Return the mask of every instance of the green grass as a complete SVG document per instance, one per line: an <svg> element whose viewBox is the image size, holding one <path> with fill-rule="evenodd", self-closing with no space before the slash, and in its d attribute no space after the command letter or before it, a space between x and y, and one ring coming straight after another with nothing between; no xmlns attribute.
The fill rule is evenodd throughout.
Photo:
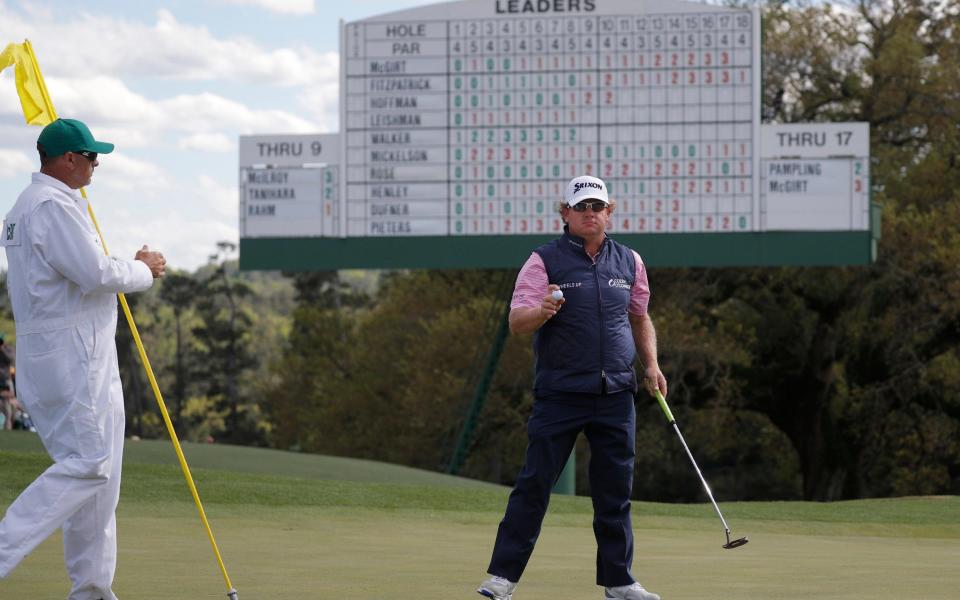
<svg viewBox="0 0 960 600"><path fill-rule="evenodd" d="M200 468L235 471L245 473L268 474L320 479L335 479L345 481L365 481L407 483L411 484L491 487L488 483L401 466L366 460L295 453L266 449L214 444L199 444L182 442L182 450L191 469ZM125 444L124 463L178 464L172 444L167 440L151 440L129 441ZM45 452L36 435L18 431L0 433L0 451Z"/></svg>
<svg viewBox="0 0 960 600"><path fill-rule="evenodd" d="M407 595L419 599L479 598L472 590L483 574L509 489L391 465L228 446L186 445L185 450L231 578L242 600L344 598L377 600ZM724 503L721 507L736 536L749 535L752 543L733 551L722 551L723 531L709 504L678 505L636 502L633 509L636 544L635 575L667 600L696 599L954 599L960 586L960 497L934 497L823 503ZM115 590L121 598L223 598L224 583L168 442L128 442L119 519L120 557ZM589 498L555 497L516 600L601 598L594 581L594 546ZM37 549L8 580L0 582L0 598L63 598L68 588L57 535ZM7 505L49 462L31 435L0 433L0 505Z"/></svg>

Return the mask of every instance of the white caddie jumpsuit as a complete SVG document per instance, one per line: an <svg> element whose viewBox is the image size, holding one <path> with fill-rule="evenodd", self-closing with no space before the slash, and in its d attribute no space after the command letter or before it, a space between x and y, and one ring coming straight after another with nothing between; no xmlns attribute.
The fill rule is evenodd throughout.
<svg viewBox="0 0 960 600"><path fill-rule="evenodd" d="M87 213L87 201L60 180L35 172L32 180L5 219L0 237L8 262L7 284L14 314L17 338L18 393L54 463L9 506L0 525L0 578L7 576L26 555L58 528L63 528L65 562L73 585L68 600L117 600L111 589L116 565L116 532L115 513L119 495L125 416L115 343L117 316L116 292L139 292L152 286L153 277L145 262L106 257Z"/></svg>

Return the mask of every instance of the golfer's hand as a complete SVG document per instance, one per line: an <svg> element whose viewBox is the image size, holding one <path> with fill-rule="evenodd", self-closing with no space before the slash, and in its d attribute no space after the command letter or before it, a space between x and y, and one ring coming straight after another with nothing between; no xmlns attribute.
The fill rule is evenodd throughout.
<svg viewBox="0 0 960 600"><path fill-rule="evenodd" d="M667 383L664 376L658 367L653 366L645 369L644 376L644 385L651 396L655 396L657 388L665 398L667 395Z"/></svg>
<svg viewBox="0 0 960 600"><path fill-rule="evenodd" d="M565 302L564 298L557 300L552 297L552 292L560 289L558 285L554 284L548 285L547 294L543 297L540 309L541 318L545 321L553 317L559 310L561 305Z"/></svg>
<svg viewBox="0 0 960 600"><path fill-rule="evenodd" d="M143 262L147 265L155 279L164 276L166 260L161 253L156 251L150 251L146 244L135 254L135 259Z"/></svg>

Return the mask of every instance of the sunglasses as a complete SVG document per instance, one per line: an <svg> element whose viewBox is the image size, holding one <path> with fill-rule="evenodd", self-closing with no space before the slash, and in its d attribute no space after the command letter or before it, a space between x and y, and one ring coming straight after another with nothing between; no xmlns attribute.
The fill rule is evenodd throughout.
<svg viewBox="0 0 960 600"><path fill-rule="evenodd" d="M571 207L576 212L585 212L589 208L594 212L602 212L607 206L607 204L603 202L598 200L599 201L589 202L583 201Z"/></svg>
<svg viewBox="0 0 960 600"><path fill-rule="evenodd" d="M78 154L82 156L92 162L96 161L98 157L98 153L85 150L81 150L77 151L73 151L74 154Z"/></svg>

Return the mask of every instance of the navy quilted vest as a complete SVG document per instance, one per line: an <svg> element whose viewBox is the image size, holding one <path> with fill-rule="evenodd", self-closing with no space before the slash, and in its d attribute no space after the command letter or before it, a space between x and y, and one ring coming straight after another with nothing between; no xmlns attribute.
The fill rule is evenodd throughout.
<svg viewBox="0 0 960 600"><path fill-rule="evenodd" d="M633 368L636 352L627 311L636 272L635 256L630 249L606 237L594 264L584 249L583 240L566 232L559 238L536 249L545 264L549 283L559 285L566 301L556 315L537 330L533 339L536 369L534 389L538 392L546 390L597 394L636 388L636 376Z"/></svg>

